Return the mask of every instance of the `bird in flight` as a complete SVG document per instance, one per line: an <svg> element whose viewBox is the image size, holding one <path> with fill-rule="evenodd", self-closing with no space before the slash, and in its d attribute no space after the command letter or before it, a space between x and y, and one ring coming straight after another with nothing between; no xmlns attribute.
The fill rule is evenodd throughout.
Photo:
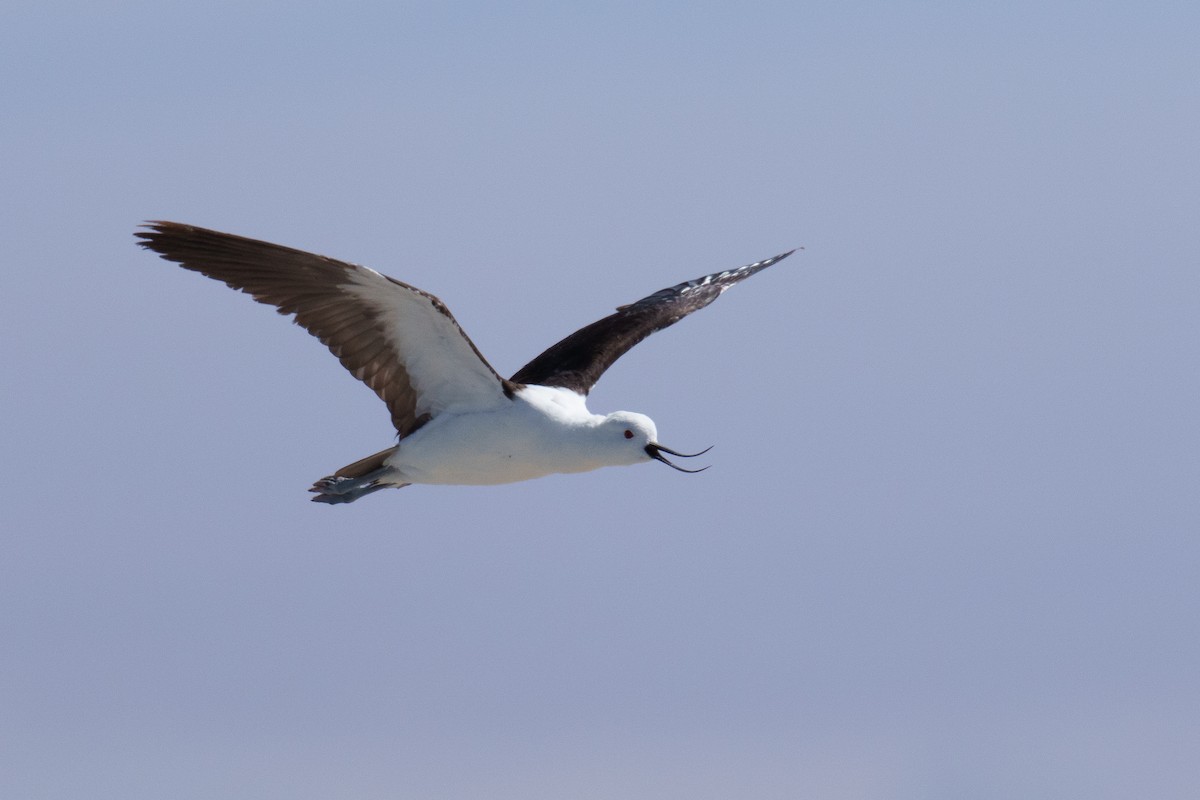
<svg viewBox="0 0 1200 800"><path fill-rule="evenodd" d="M689 458L705 453L680 454L658 442L656 424L646 415L623 411L599 416L588 411L585 398L602 373L635 344L708 304L733 285L791 255L792 251L758 262L680 283L633 302L562 339L505 380L494 370L437 297L371 269L271 243L174 222L153 221L136 232L140 245L179 265L222 282L287 315L321 341L355 377L370 387L387 406L398 435L398 443L346 466L313 484L314 502L345 504L383 488L422 484L492 485L656 460L683 472L699 472L672 463L665 455Z"/></svg>

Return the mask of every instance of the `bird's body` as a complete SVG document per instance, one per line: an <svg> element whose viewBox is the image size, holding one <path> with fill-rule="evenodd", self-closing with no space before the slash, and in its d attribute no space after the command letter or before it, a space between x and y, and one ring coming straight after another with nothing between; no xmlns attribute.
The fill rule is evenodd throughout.
<svg viewBox="0 0 1200 800"><path fill-rule="evenodd" d="M382 488L421 484L491 485L657 460L685 472L662 455L688 456L658 444L656 427L648 417L628 411L599 416L587 410L585 396L604 370L638 341L711 302L728 287L790 254L679 284L637 301L563 339L506 380L493 370L438 298L369 269L277 245L176 223L156 222L138 234L142 245L187 268L222 281L289 315L324 342L350 372L373 389L388 407L399 436L398 444L350 465L314 483L315 501L344 504Z"/></svg>
<svg viewBox="0 0 1200 800"><path fill-rule="evenodd" d="M628 446L623 430L614 430L607 417L589 412L582 397L566 389L531 385L520 388L506 406L493 410L438 416L410 436L383 461L397 483L488 485L517 482L559 473L579 473L621 463L631 464L648 459L642 449L655 438L653 424L645 417L626 414L616 417L615 422L640 431L641 448Z"/></svg>

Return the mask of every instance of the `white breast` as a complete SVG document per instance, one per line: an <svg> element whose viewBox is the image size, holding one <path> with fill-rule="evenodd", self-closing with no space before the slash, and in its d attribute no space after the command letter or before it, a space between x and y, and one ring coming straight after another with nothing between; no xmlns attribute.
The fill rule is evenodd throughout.
<svg viewBox="0 0 1200 800"><path fill-rule="evenodd" d="M582 396L564 389L528 385L517 392L512 402L499 410L462 414L445 414L435 418L402 442L387 464L401 472L406 480L413 483L487 485L517 482L551 474L589 471L610 463L596 446L595 427L603 418L588 411Z"/></svg>

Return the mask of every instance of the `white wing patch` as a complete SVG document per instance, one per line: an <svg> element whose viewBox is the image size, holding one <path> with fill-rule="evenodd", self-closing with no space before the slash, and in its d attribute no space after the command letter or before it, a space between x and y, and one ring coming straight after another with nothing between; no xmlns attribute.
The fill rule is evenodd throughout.
<svg viewBox="0 0 1200 800"><path fill-rule="evenodd" d="M402 363L417 394L416 413L435 416L444 412L459 413L477 412L501 407L511 402L505 395L501 379L483 359L461 328L440 302L426 293L388 278L373 270L360 266L348 275L352 281L342 289L373 309L384 323L384 335Z"/></svg>

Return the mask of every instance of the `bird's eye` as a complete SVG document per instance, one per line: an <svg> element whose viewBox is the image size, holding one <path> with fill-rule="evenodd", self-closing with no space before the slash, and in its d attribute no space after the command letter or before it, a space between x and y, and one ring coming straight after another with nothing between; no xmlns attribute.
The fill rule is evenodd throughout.
<svg viewBox="0 0 1200 800"><path fill-rule="evenodd" d="M634 433L630 430L626 429L624 432L624 437L627 439L631 439L634 437Z"/></svg>

